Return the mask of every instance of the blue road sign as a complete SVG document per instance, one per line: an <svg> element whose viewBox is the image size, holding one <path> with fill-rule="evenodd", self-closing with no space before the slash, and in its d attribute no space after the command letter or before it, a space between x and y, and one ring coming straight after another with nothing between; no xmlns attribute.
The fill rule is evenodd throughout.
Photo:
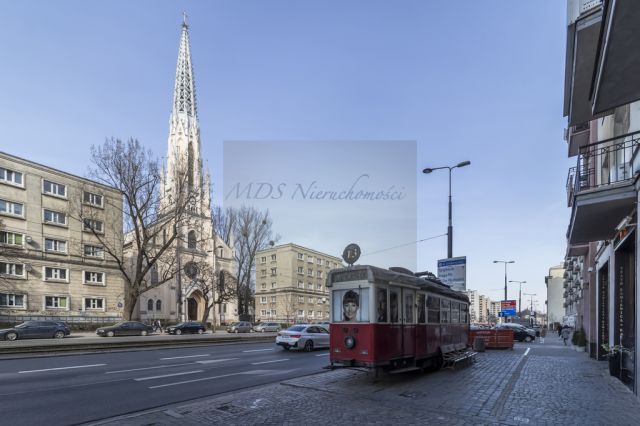
<svg viewBox="0 0 640 426"><path fill-rule="evenodd" d="M505 309L501 311L500 310L499 315L501 317L516 316L516 310L514 309Z"/></svg>

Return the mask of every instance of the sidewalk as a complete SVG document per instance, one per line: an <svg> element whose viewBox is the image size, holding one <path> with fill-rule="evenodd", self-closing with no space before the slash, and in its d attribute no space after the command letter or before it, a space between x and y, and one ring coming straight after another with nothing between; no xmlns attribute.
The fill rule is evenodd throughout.
<svg viewBox="0 0 640 426"><path fill-rule="evenodd" d="M638 425L640 417L640 401L619 381L609 376L606 363L593 361L586 353L579 353L564 346L561 340L547 337L544 344L517 345L515 350L492 350L478 354L476 364L453 371L447 370L426 374L407 374L384 376L375 382L372 375L356 370L336 370L225 395L205 398L191 403L176 404L159 409L104 421L97 424L134 426L153 425L232 425L331 424L474 425Z"/></svg>

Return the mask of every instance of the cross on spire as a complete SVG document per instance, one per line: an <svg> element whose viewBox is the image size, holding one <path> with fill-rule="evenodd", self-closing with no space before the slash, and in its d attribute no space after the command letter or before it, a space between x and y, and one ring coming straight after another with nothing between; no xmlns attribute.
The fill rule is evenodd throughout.
<svg viewBox="0 0 640 426"><path fill-rule="evenodd" d="M183 22L182 26L188 28L188 22L187 20L188 16L186 12L187 11L183 11Z"/></svg>

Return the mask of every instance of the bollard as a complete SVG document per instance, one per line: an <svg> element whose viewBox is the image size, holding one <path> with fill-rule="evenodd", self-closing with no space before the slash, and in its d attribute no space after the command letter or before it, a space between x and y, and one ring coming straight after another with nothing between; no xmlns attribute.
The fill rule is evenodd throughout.
<svg viewBox="0 0 640 426"><path fill-rule="evenodd" d="M475 351L480 352L484 352L485 350L485 341L481 336L480 338L479 336L474 338L473 347Z"/></svg>

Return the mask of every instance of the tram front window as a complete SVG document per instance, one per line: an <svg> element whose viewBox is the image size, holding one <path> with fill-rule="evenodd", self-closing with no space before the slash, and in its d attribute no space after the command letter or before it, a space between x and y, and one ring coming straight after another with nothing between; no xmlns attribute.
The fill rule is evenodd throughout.
<svg viewBox="0 0 640 426"><path fill-rule="evenodd" d="M332 301L333 311L333 320L336 322L345 322L343 321L354 322L369 321L369 293L368 289L352 289L348 290L337 290L333 291L333 297Z"/></svg>

